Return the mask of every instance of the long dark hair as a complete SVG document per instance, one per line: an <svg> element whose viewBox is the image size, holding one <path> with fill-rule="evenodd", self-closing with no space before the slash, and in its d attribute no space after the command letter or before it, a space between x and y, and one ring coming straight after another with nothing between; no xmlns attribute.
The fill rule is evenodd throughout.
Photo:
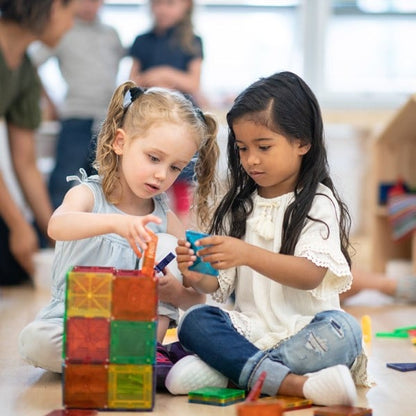
<svg viewBox="0 0 416 416"><path fill-rule="evenodd" d="M308 215L317 192L318 184L322 183L332 191L339 207L339 213L341 249L349 264L351 264L349 252L349 234L351 219L345 204L340 198L330 177L323 131L323 123L320 109L317 99L309 87L300 77L290 72L280 72L266 78L261 78L239 94L227 115L229 131L227 148L228 156L228 190L215 212L210 229L210 233L225 234L240 238L245 235L247 218L253 210L253 194L257 188L256 183L243 169L235 142L233 127L235 121L244 117L286 137L290 141L301 140L302 144L310 144L310 149L303 157L294 193L294 200L288 207L284 215L282 239L280 253L293 255L302 230L307 219L317 221L322 220L312 218Z"/></svg>

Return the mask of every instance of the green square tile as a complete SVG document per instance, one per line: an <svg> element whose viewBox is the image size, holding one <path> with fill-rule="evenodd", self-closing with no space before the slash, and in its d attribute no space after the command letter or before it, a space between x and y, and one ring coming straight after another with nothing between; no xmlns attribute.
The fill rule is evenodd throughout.
<svg viewBox="0 0 416 416"><path fill-rule="evenodd" d="M192 403L198 403L215 405L220 406L225 406L241 401L245 400L245 391L240 389L223 388L211 387L206 387L195 390L188 392L188 401Z"/></svg>
<svg viewBox="0 0 416 416"><path fill-rule="evenodd" d="M153 408L154 400L154 367L151 365L117 365L111 364L109 367L109 374L108 403L109 409L141 409L148 410Z"/></svg>
<svg viewBox="0 0 416 416"><path fill-rule="evenodd" d="M156 322L124 321L113 320L111 324L110 357L110 363L121 364L155 364L156 337Z"/></svg>

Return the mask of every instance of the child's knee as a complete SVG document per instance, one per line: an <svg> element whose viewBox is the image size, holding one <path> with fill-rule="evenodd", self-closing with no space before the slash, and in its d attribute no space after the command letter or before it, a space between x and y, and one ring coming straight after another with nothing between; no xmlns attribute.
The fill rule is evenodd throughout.
<svg viewBox="0 0 416 416"><path fill-rule="evenodd" d="M43 368L47 370L59 373L62 372L62 340L63 330L62 325L39 320L28 324L21 332L19 336L19 352L23 359L33 366Z"/></svg>

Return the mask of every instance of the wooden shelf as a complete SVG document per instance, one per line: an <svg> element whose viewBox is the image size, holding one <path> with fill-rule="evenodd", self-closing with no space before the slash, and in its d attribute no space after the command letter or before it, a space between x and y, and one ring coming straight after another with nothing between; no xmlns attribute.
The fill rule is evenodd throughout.
<svg viewBox="0 0 416 416"><path fill-rule="evenodd" d="M416 274L416 236L397 242L392 239L391 228L388 217L387 207L378 204L378 191L381 183L394 183L400 178L412 188L416 188L416 93L409 98L409 100L393 116L384 129L374 138L372 150L371 182L373 192L372 199L373 209L371 229L371 244L372 252L371 257L372 269L377 272L386 272L386 262L395 259L407 259L413 261L413 269Z"/></svg>

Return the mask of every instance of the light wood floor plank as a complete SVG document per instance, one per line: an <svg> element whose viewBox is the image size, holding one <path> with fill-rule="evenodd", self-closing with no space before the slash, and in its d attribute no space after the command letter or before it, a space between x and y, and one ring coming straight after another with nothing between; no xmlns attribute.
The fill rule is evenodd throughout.
<svg viewBox="0 0 416 416"><path fill-rule="evenodd" d="M0 416L44 416L51 411L62 407L61 377L29 366L20 359L17 349L17 337L22 327L33 319L38 311L47 301L48 294L26 287L0 289ZM386 362L416 362L416 346L412 346L409 339L390 339L373 337L371 345L369 367L376 384L372 389L359 389L359 406L372 408L374 416L407 416L415 413L414 403L416 402L416 371L405 373L386 368ZM372 306L354 305L346 309L358 319L365 314L371 315L373 333L380 331L390 331L398 327L416 325L416 306L411 306L390 304L379 306L369 301ZM175 397L168 394L157 394L154 412L150 413L159 416L211 416L236 416L236 405L222 407L194 404L189 404L186 397ZM313 415L313 408L287 412L288 416ZM115 416L133 414L133 412L101 412L98 414Z"/></svg>

